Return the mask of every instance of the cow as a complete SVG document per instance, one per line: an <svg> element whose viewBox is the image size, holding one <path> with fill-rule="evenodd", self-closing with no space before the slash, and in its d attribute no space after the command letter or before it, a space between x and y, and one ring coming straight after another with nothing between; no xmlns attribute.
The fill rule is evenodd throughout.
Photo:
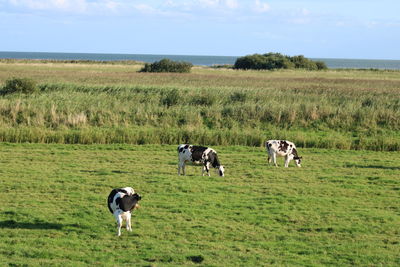
<svg viewBox="0 0 400 267"><path fill-rule="evenodd" d="M113 189L110 193L108 197L108 207L110 211L114 216L117 222L118 231L117 234L119 237L121 234L121 227L124 220L126 221L126 228L128 231L132 231L131 222L131 214L134 209L139 207L138 202L141 198L141 196L135 192L134 188L128 187L124 187L126 188L121 188Z"/></svg>
<svg viewBox="0 0 400 267"><path fill-rule="evenodd" d="M268 140L265 144L267 152L268 152L268 162L271 163L271 160L275 166L278 166L276 162L276 157L279 156L285 157L285 167L288 167L291 160L294 160L297 166L297 167L301 167L301 161L302 157L299 157L297 151L295 144L289 141L285 140Z"/></svg>
<svg viewBox="0 0 400 267"><path fill-rule="evenodd" d="M219 176L223 177L225 172L224 167L220 163L218 158L217 153L214 149L207 147L199 146L195 146L187 144L182 144L178 146L178 157L179 161L178 166L178 175L180 175L182 170L183 175L185 175L185 164L190 163L193 165L203 165L202 172L202 176L204 176L205 171L209 177L210 175L210 167L217 169Z"/></svg>

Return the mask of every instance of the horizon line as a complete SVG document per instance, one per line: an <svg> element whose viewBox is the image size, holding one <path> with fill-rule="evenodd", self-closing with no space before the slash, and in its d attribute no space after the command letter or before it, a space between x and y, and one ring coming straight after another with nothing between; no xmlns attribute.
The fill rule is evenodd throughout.
<svg viewBox="0 0 400 267"><path fill-rule="evenodd" d="M141 55L164 56L182 56L205 57L234 57L236 58L245 56L249 55L253 55L252 54L248 54L239 56L225 55L216 55L196 54L198 55L191 54L193 55L187 54L170 54L168 53L164 54L136 53L125 53L113 52L109 53L103 52L59 52L39 51L0 51L0 53L45 53L49 54L53 53L64 54L102 54L107 55L105 54L114 55ZM370 58L356 58L334 57L308 57L304 55L306 58L315 59L329 59L352 60L375 60L400 61L400 59ZM252 53L255 54L266 54L264 53ZM280 52L272 52L273 53L278 53ZM270 53L270 52L266 52L266 53ZM286 55L282 53L281 53L281 54Z"/></svg>

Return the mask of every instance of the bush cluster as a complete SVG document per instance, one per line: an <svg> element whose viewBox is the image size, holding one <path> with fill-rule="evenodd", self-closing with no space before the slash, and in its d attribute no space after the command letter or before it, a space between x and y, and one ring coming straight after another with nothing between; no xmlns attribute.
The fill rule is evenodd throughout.
<svg viewBox="0 0 400 267"><path fill-rule="evenodd" d="M10 94L15 93L19 93L30 94L36 92L38 89L35 81L29 78L11 78L6 81L5 85L1 91L0 91L2 95Z"/></svg>
<svg viewBox="0 0 400 267"><path fill-rule="evenodd" d="M236 61L234 65L234 69L249 69L262 70L285 69L298 69L317 70L328 69L325 63L321 61L313 61L304 57L303 55L295 56L292 57L280 54L281 53L268 53L266 54L258 54L248 55L243 57L239 57Z"/></svg>
<svg viewBox="0 0 400 267"><path fill-rule="evenodd" d="M167 59L162 59L162 60L154 62L155 63L146 63L144 67L139 71L142 72L167 72L184 73L188 73L190 72L193 65L194 64L192 64L188 62L182 62L174 61Z"/></svg>

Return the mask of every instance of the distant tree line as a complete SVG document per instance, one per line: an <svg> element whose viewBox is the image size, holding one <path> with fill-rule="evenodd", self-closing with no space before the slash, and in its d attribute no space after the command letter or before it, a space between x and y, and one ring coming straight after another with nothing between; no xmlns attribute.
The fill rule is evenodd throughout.
<svg viewBox="0 0 400 267"><path fill-rule="evenodd" d="M296 69L319 70L323 70L328 68L325 63L321 61L313 61L301 55L290 57L292 56L283 55L279 53L267 53L265 54L258 54L248 55L243 57L239 57L236 61L234 65L234 69L247 69L262 70L285 69Z"/></svg>

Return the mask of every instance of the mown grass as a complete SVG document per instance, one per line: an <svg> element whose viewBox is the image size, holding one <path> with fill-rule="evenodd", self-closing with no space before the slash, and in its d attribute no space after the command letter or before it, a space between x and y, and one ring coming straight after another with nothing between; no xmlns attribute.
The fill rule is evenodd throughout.
<svg viewBox="0 0 400 267"><path fill-rule="evenodd" d="M303 147L380 150L397 151L400 146L400 71L377 71L333 70L321 72L301 71L239 71L196 67L191 74L151 73L138 73L139 66L92 64L70 64L52 63L44 64L0 63L0 83L15 75L31 78L39 83L40 93L28 95L14 94L0 96L0 142L86 143L175 144L185 142L213 145L238 145L261 146L266 139L276 138L289 139Z"/></svg>
<svg viewBox="0 0 400 267"><path fill-rule="evenodd" d="M0 261L4 266L126 266L176 266L180 265L221 266L250 266L275 265L316 266L320 265L351 266L399 266L400 191L398 152L388 152L300 149L300 153L304 158L303 168L283 168L281 159L279 168L268 166L264 149L238 146L216 147L222 162L226 167L226 177L222 178L213 173L211 177L202 177L200 167L187 167L188 177L177 176L177 164L176 145L85 145L19 144L1 143L0 148ZM132 234L123 229L121 238L116 238L116 223L106 207L106 199L111 188L131 185L142 195L141 208L135 212Z"/></svg>

